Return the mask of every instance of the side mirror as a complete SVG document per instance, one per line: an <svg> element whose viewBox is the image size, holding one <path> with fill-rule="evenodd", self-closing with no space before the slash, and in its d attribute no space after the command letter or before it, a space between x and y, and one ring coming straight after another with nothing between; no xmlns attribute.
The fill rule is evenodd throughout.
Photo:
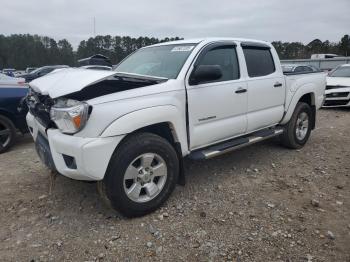
<svg viewBox="0 0 350 262"><path fill-rule="evenodd" d="M201 83L208 82L220 79L222 76L222 71L221 66L217 65L200 65L195 67L190 77L190 85L196 85Z"/></svg>

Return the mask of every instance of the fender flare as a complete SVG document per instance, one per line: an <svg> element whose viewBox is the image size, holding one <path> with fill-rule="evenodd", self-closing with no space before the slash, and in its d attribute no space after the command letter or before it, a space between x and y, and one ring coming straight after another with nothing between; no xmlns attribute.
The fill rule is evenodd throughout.
<svg viewBox="0 0 350 262"><path fill-rule="evenodd" d="M285 114L280 124L286 124L290 119L291 118L295 108L301 97L307 94L311 94L311 104L314 105L315 105L315 93L314 91L316 87L315 86L313 83L309 83L307 84L306 84L297 89L297 90L292 97L288 106L288 108L285 112Z"/></svg>
<svg viewBox="0 0 350 262"><path fill-rule="evenodd" d="M174 140L180 142L183 150L187 147L187 136L185 122L187 122L182 120L185 119L185 114L180 111L176 106L172 105L164 105L160 106L157 106L145 108L140 109L126 114L120 117L115 120L102 132L101 137L108 137L128 134L133 132L139 129L152 125L160 123L169 123L172 129L174 136Z"/></svg>

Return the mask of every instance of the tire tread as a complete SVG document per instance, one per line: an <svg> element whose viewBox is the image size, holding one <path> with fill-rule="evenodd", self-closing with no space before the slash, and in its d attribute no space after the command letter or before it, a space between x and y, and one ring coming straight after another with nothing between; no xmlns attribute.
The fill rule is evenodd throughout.
<svg viewBox="0 0 350 262"><path fill-rule="evenodd" d="M118 212L127 217L136 217L145 215L153 211L166 201L175 187L178 179L179 171L179 163L176 152L172 145L165 139L153 133L134 133L125 138L117 148L113 154L109 165L107 169L105 177L103 181L105 191L105 195L111 204ZM144 148L155 148L165 154L167 159L171 159L173 163L167 163L168 169L168 179L161 193L154 199L148 202L141 204L133 202L126 197L123 186L114 186L118 180L121 183L123 174L132 157L133 156L141 153Z"/></svg>
<svg viewBox="0 0 350 262"><path fill-rule="evenodd" d="M311 107L306 103L302 102L298 102L296 106L292 116L288 123L284 126L285 130L283 134L281 136L281 144L286 147L292 149L299 149L303 147L307 141L310 135L311 129L311 119L312 121ZM309 118L309 130L303 142L302 143L298 142L295 136L295 124L298 116L301 111L305 111L308 114Z"/></svg>

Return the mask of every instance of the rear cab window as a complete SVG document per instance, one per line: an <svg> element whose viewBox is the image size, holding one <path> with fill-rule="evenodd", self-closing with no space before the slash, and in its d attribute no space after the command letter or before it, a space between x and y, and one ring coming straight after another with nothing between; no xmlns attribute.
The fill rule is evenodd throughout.
<svg viewBox="0 0 350 262"><path fill-rule="evenodd" d="M247 69L249 77L260 77L270 75L276 71L275 63L269 46L264 44L256 43L241 43L244 55L246 61Z"/></svg>

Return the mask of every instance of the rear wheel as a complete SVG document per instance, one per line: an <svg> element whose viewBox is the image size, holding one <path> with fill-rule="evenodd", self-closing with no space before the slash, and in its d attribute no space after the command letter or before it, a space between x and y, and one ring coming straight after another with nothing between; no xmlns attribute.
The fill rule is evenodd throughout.
<svg viewBox="0 0 350 262"><path fill-rule="evenodd" d="M299 102L296 107L294 112L289 122L285 126L285 130L281 137L281 141L284 146L294 149L298 149L304 146L309 138L311 132L312 120L312 112L311 108L307 103Z"/></svg>
<svg viewBox="0 0 350 262"><path fill-rule="evenodd" d="M16 129L12 121L8 118L4 116L0 115L0 154L6 152L10 147L13 143L16 135Z"/></svg>
<svg viewBox="0 0 350 262"><path fill-rule="evenodd" d="M149 133L134 134L127 138L120 146L113 155L105 177L103 183L103 190L111 205L119 212L128 217L141 216L151 212L158 208L169 197L175 186L178 179L179 171L179 161L175 150L169 142L162 137Z"/></svg>

